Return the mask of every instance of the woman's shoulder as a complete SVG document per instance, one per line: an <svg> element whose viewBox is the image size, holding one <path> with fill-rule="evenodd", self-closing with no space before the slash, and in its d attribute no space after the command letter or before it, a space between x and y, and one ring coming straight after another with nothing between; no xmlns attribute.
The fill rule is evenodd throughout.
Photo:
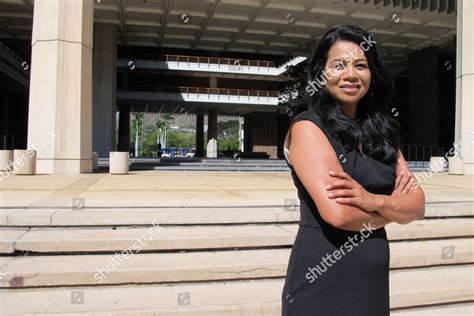
<svg viewBox="0 0 474 316"><path fill-rule="evenodd" d="M323 122L320 116L319 116L314 112L313 111L308 109L309 110L305 110L295 115L292 119L292 123L293 123L300 120L307 120L311 121L317 125L322 129L324 128Z"/></svg>
<svg viewBox="0 0 474 316"><path fill-rule="evenodd" d="M309 109L301 112L294 116L292 120L291 125L298 121L303 120L308 120L312 122L320 128L320 129L326 136L336 149L342 150L343 147L339 137L334 135L327 126L325 126L324 122L320 115Z"/></svg>

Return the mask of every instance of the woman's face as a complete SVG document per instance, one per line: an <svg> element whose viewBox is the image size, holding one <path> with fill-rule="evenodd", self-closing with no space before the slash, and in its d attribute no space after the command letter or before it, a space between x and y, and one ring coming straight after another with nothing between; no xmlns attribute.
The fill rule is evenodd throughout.
<svg viewBox="0 0 474 316"><path fill-rule="evenodd" d="M337 40L331 47L328 53L327 59L325 67L325 72L327 80L326 88L330 95L337 101L344 106L355 106L358 102L366 93L370 87L371 77L371 73L363 50L354 42L342 40Z"/></svg>

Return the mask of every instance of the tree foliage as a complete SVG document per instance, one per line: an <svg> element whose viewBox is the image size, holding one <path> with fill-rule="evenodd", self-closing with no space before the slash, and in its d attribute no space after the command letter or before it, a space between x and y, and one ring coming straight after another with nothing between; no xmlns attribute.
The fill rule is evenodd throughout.
<svg viewBox="0 0 474 316"><path fill-rule="evenodd" d="M228 150L235 151L239 150L239 122L235 120L230 121L224 121L218 122L218 151L220 152Z"/></svg>
<svg viewBox="0 0 474 316"><path fill-rule="evenodd" d="M282 84L280 90L280 94L278 106L280 109L290 115L295 109L303 107L306 105L305 95L306 95L305 88L306 90L307 75L308 59L307 59L295 65L291 65L286 67L286 80Z"/></svg>

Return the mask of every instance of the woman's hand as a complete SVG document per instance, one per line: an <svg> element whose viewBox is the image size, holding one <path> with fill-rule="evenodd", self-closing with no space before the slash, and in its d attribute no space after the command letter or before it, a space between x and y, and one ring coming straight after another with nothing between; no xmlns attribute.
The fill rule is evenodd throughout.
<svg viewBox="0 0 474 316"><path fill-rule="evenodd" d="M341 172L329 171L329 175L335 178L335 181L327 185L326 189L328 192L328 197L332 199L336 199L337 202L343 204L350 204L358 206L363 209L370 212L375 211L380 207L380 202L376 195L365 190L358 182L353 179L345 172Z"/></svg>
<svg viewBox="0 0 474 316"><path fill-rule="evenodd" d="M410 173L407 174L402 171L398 177L397 175L395 186L395 188L391 195L392 196L400 196L409 193L411 193L417 184L417 183L414 176Z"/></svg>

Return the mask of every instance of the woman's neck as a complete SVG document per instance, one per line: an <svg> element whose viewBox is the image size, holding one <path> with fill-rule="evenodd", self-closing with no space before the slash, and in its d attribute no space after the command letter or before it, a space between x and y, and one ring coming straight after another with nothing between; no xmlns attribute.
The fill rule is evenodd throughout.
<svg viewBox="0 0 474 316"><path fill-rule="evenodd" d="M341 109L342 113L351 118L354 120L355 120L357 111L357 104L341 104Z"/></svg>

